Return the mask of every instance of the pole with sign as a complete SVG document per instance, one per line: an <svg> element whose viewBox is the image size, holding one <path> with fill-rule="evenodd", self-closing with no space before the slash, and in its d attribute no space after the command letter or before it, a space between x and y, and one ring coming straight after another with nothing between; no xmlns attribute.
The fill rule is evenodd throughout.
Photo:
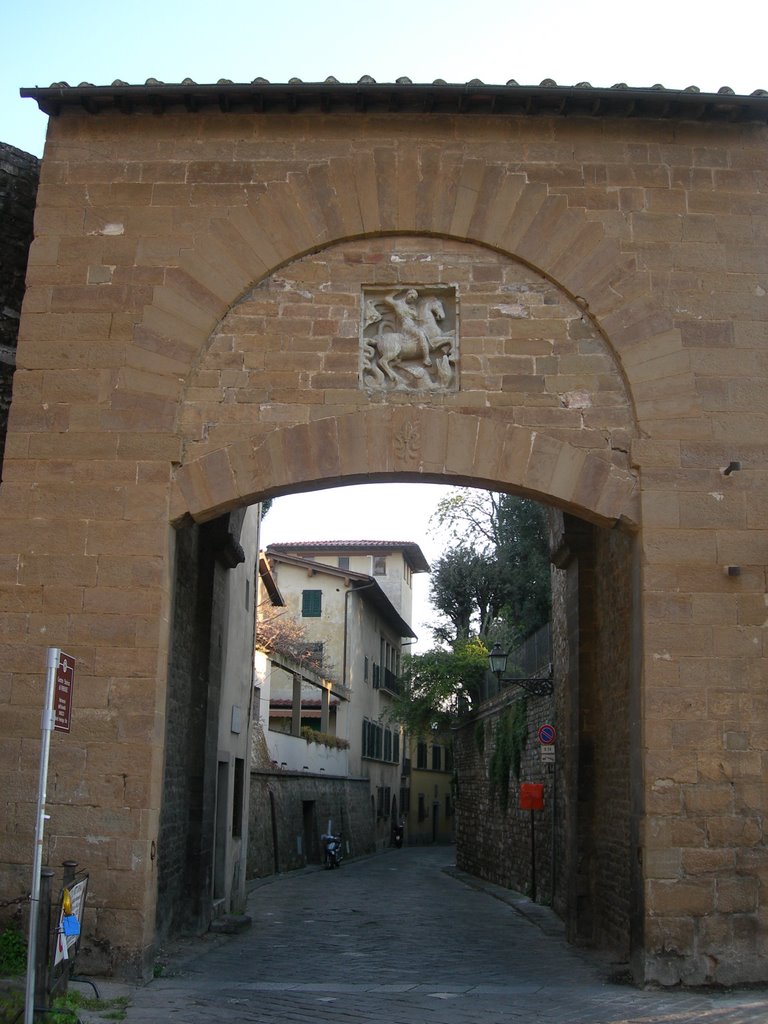
<svg viewBox="0 0 768 1024"><path fill-rule="evenodd" d="M555 821L557 801L557 790L556 741L557 736L555 726L549 723L544 723L538 730L541 764L552 764L551 801L551 890L554 895L556 884L556 836Z"/></svg>
<svg viewBox="0 0 768 1024"><path fill-rule="evenodd" d="M46 688L41 724L42 737L41 744L37 808L30 906L29 933L25 997L25 1009L24 1024L33 1024L34 1019L36 954L39 914L44 827L46 817L45 808L51 733L54 729L68 732L70 727L72 694L74 679L74 659L63 653L57 648L48 648Z"/></svg>

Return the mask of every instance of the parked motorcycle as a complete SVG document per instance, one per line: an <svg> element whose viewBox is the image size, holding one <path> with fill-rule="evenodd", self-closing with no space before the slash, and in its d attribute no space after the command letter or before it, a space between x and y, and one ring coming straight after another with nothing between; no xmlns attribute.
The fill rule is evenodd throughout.
<svg viewBox="0 0 768 1024"><path fill-rule="evenodd" d="M321 838L324 843L324 860L326 868L332 869L340 866L342 859L342 836L329 833L321 835Z"/></svg>

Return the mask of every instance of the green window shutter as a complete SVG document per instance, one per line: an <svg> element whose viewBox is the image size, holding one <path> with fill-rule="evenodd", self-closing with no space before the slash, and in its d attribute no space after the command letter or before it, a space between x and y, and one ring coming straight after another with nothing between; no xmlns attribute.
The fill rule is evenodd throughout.
<svg viewBox="0 0 768 1024"><path fill-rule="evenodd" d="M322 605L322 592L319 590L304 590L302 593L302 617L320 617Z"/></svg>

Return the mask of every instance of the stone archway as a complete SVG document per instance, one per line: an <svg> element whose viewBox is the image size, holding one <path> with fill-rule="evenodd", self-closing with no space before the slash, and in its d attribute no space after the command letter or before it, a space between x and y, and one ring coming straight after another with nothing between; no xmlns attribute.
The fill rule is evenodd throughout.
<svg viewBox="0 0 768 1024"><path fill-rule="evenodd" d="M761 188L765 126L725 120L672 105L660 94L638 119L579 107L572 118L551 107L529 116L518 108L467 115L461 106L432 115L419 107L297 111L223 113L198 97L153 84L102 108L88 90L54 90L66 112L51 122L39 196L0 497L4 655L3 695L11 756L4 786L14 810L2 846L10 886L27 883L16 838L29 812L27 750L38 734L37 670L48 642L69 646L81 666L79 706L91 733L59 755L73 766L58 777L52 851L87 862L110 894L93 918L96 934L122 959L147 957L153 943L154 867L163 755L172 565L169 525L192 517L202 523L259 495L365 477L480 480L539 496L601 524L622 518L638 529L638 605L642 628L641 695L643 822L638 844L646 899L641 977L666 981L753 981L767 976L758 938L765 916L763 677L766 539L764 461L764 299ZM586 446L568 434L567 419L582 416L586 432L595 411L555 397L585 390L544 381L541 391L505 403L506 386L479 382L450 396L366 398L345 350L314 349L323 373L340 373L328 355L342 359L341 385L307 387L314 400L235 401L241 367L224 365L223 339L256 288L269 297L276 273L317 264L325 254L408 240L458 255L462 245L524 270L564 299L560 322L584 320L600 355L623 396L618 422L605 417ZM514 358L489 329L495 352L473 352L475 358ZM353 279L376 285L376 269L355 264ZM599 102L634 102L632 90L618 90ZM555 398L549 424L535 417Z"/></svg>
<svg viewBox="0 0 768 1024"><path fill-rule="evenodd" d="M186 455L176 475L180 504L196 519L204 519L262 494L365 479L369 475L453 478L528 493L600 522L638 523L637 480L629 464L629 446L637 433L631 399L617 358L583 309L559 288L518 261L478 246L420 236L388 236L337 244L286 265L245 294L220 322L187 384L181 423ZM361 297L367 284L396 291L438 278L456 288L460 342L455 362L458 388L375 386L360 374Z"/></svg>
<svg viewBox="0 0 768 1024"><path fill-rule="evenodd" d="M402 234L341 242L296 259L249 289L221 320L187 382L181 425L187 458L176 472L178 506L200 523L268 494L379 479L465 483L528 495L599 526L639 528L638 481L627 454L637 431L629 390L614 352L582 307L541 274L488 248L447 239ZM366 373L363 328L371 289L374 296L427 292L433 283L455 290L455 323L460 342L451 365L461 385L441 388L423 367L420 353L390 382ZM561 659L563 685L576 693L563 701L558 720L568 722L569 818L563 852L576 847L580 816L594 818L590 800L575 797L580 747L593 740L582 727L589 691L610 687L616 719L604 727L624 738L624 753L612 752L617 792L637 794L614 811L623 870L613 875L630 889L629 833L637 834L639 782L631 786L628 754L630 689L635 702L638 679L622 669L605 678L605 666L578 671L572 654ZM618 638L597 637L607 604L626 606L614 620L628 636L631 601L616 601L619 592L632 590L626 550L619 556L621 579L587 612L586 576L598 574L611 557L590 536L581 544L576 621L576 641L592 634L594 648L609 650ZM575 864L597 856L590 838L579 840L580 856L568 857L568 886L609 890L612 883L599 868L583 868L577 885ZM564 903L575 936L587 934L588 908L600 901L581 892ZM621 949L628 949L629 914L611 931ZM603 722L599 701L591 699L589 717ZM574 529L567 530L567 542L576 548Z"/></svg>

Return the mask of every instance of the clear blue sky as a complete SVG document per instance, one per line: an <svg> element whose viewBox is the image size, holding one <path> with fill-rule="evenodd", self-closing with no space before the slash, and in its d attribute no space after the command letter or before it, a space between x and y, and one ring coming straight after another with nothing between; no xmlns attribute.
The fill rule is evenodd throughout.
<svg viewBox="0 0 768 1024"><path fill-rule="evenodd" d="M768 5L764 0L741 0L718 4L703 0L648 0L632 3L609 0L393 0L379 4L348 0L268 0L229 0L218 4L205 0L138 0L114 5L89 0L9 2L2 13L3 58L0 67L0 140L41 156L46 120L32 100L20 100L18 88L57 82L107 84L118 78L135 85L151 77L173 83L189 77L203 84L220 78L248 82L259 75L277 83L295 76L309 82L333 75L341 81L356 81L366 73L383 82L405 75L416 81L467 82L475 77L492 84L514 79L523 84L537 84L547 77L567 86L586 80L596 86L661 84L673 89L694 84L709 92L727 84L742 94L768 87L766 52Z"/></svg>

